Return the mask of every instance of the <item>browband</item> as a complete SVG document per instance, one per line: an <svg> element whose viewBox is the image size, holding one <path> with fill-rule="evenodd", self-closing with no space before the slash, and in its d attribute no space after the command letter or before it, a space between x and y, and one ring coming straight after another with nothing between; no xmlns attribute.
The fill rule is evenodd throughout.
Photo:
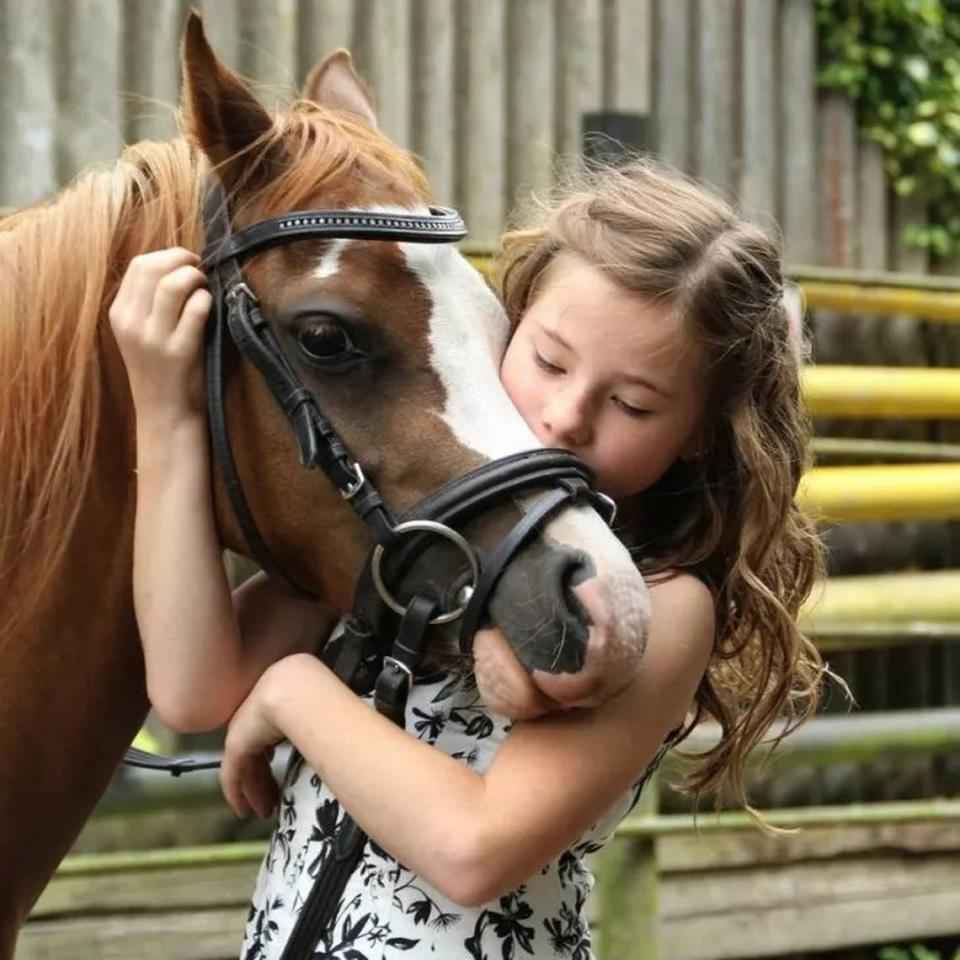
<svg viewBox="0 0 960 960"><path fill-rule="evenodd" d="M406 214L335 210L315 210L294 212L260 221L247 228L216 240L206 246L202 255L204 269L209 270L225 261L266 247L299 239L365 239L422 243L454 242L467 236L466 225L457 211L441 206L431 206L429 215Z"/></svg>

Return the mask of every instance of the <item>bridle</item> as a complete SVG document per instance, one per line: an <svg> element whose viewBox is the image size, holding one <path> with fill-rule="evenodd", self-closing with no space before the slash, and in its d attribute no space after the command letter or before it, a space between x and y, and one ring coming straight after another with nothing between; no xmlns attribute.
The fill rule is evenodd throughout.
<svg viewBox="0 0 960 960"><path fill-rule="evenodd" d="M212 451L235 516L254 560L271 576L295 591L310 593L282 571L261 534L245 497L231 447L225 418L223 365L226 334L244 357L255 366L295 433L303 467L321 469L369 529L375 543L358 586L365 620L376 605L402 616L406 609L395 599L389 582L407 568L428 538L440 536L461 549L475 577L466 602L431 616L431 625L462 619L459 648L466 654L494 587L511 559L548 518L568 503L588 502L611 522L613 502L592 489L592 472L568 451L545 449L527 451L489 462L432 492L397 521L290 364L242 274L241 260L252 253L299 239L364 239L432 244L457 242L467 234L461 215L444 207L430 207L428 215L384 213L354 210L304 211L266 219L235 233L228 218L226 197L218 179L210 176L204 210L207 239L203 257L215 306L206 346L207 396ZM454 527L517 494L550 487L533 505L482 566L473 547Z"/></svg>
<svg viewBox="0 0 960 960"><path fill-rule="evenodd" d="M368 527L374 543L357 584L353 613L337 641L327 643L322 656L340 678L359 692L374 690L374 705L382 713L403 727L407 693L424 650L427 628L460 620L459 643L461 653L469 653L493 592L508 563L543 524L564 505L590 503L610 524L615 510L612 500L592 489L592 472L567 450L533 449L492 461L434 490L399 519L394 517L288 360L242 273L242 258L264 249L302 239L364 239L428 244L453 243L467 235L461 215L445 207L430 207L428 214L402 214L349 210L308 210L268 218L235 233L229 219L227 198L219 179L210 173L205 184L204 221L207 239L202 258L214 304L206 341L207 400L211 446L231 507L253 558L267 574L295 592L310 593L281 569L258 527L243 490L228 434L224 400L224 357L228 337L259 373L294 431L303 467L320 469ZM322 869L284 951L283 960L310 955L367 840L348 815L344 817L333 845L336 869ZM439 597L417 592L403 604L396 595L405 572L436 536L454 545L465 557L472 582L462 585L451 607L445 610ZM493 506L546 487L506 536L482 562L476 549L456 528ZM136 753L132 762L177 773L212 765L183 760L151 761Z"/></svg>

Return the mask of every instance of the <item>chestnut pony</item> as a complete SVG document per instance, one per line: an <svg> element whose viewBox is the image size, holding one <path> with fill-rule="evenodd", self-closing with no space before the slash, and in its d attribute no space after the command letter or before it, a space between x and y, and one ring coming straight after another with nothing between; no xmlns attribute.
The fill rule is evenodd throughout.
<svg viewBox="0 0 960 960"><path fill-rule="evenodd" d="M112 170L88 172L51 199L0 221L0 586L0 958L11 957L16 931L110 780L148 708L131 591L136 459L134 417L125 371L105 314L132 257L171 244L202 250L201 183L213 166L227 189L235 229L290 210L317 208L426 213L429 187L410 157L378 133L369 98L343 50L331 55L311 75L304 100L276 118L265 111L242 80L217 61L194 14L187 24L182 53L184 138L129 146ZM244 271L283 350L392 511L404 511L435 488L491 460L539 445L501 389L496 369L507 335L506 317L482 279L450 244L303 239L253 255ZM493 703L512 672L542 667L535 684L561 704L594 703L620 690L642 652L649 601L626 551L592 509L567 507L512 562L489 607L498 630L485 631L483 670L477 653L477 682ZM371 541L363 525L324 476L300 468L293 436L255 369L228 356L226 407L236 461L253 514L282 569L344 613ZM301 333L316 323L360 360L343 369L313 362ZM470 534L494 544L527 504L527 496L484 514ZM213 485L218 527L225 548L247 551L220 482Z"/></svg>

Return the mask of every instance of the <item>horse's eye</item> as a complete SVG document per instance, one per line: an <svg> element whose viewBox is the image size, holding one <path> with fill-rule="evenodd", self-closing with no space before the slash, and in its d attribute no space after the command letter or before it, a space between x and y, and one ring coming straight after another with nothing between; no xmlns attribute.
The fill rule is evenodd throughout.
<svg viewBox="0 0 960 960"><path fill-rule="evenodd" d="M346 353L354 351L354 346L346 332L341 326L328 320L309 323L299 330L297 337L301 348L308 357L315 360L326 361L342 358Z"/></svg>

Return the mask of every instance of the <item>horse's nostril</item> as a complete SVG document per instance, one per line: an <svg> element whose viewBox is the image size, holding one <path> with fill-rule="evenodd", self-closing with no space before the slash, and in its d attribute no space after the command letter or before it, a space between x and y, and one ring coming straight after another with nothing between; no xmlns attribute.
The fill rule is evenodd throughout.
<svg viewBox="0 0 960 960"><path fill-rule="evenodd" d="M583 668L592 617L576 595L577 588L595 576L595 566L589 554L551 540L540 540L526 547L524 568L508 569L495 591L490 608L494 619L510 639L516 655L527 670L539 669L554 673L577 673Z"/></svg>
<svg viewBox="0 0 960 960"><path fill-rule="evenodd" d="M560 593L568 610L578 622L588 627L592 621L586 609L576 595L573 589L595 575L595 570L589 557L581 553L571 551L560 574Z"/></svg>

